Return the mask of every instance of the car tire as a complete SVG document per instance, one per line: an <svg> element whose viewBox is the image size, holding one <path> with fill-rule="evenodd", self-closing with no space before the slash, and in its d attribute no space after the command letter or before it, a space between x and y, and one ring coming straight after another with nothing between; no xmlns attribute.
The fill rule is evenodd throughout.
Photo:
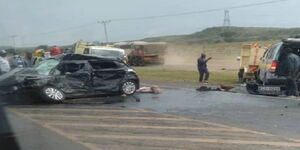
<svg viewBox="0 0 300 150"><path fill-rule="evenodd" d="M255 71L255 78L257 83L259 84L263 84L263 82L260 78L260 71L259 69L256 73Z"/></svg>
<svg viewBox="0 0 300 150"><path fill-rule="evenodd" d="M257 95L258 93L258 85L254 83L247 83L246 85L246 89L249 94L252 94Z"/></svg>
<svg viewBox="0 0 300 150"><path fill-rule="evenodd" d="M41 94L42 98L45 102L50 103L62 103L65 99L65 94L60 90L52 86L47 86L43 88L42 87Z"/></svg>
<svg viewBox="0 0 300 150"><path fill-rule="evenodd" d="M138 87L136 82L132 80L128 80L124 82L120 85L120 93L122 94L129 95L133 95L136 91Z"/></svg>

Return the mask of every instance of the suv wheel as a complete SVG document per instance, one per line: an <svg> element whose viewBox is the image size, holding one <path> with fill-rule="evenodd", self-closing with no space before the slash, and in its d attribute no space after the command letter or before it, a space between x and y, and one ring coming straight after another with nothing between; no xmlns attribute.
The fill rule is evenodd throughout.
<svg viewBox="0 0 300 150"><path fill-rule="evenodd" d="M258 85L257 84L252 82L248 82L246 85L246 88L249 94L256 94L254 95L258 94Z"/></svg>
<svg viewBox="0 0 300 150"><path fill-rule="evenodd" d="M126 80L128 81L123 82L120 87L120 90L121 94L131 95L135 93L137 89L137 85L135 81L131 80Z"/></svg>
<svg viewBox="0 0 300 150"><path fill-rule="evenodd" d="M60 103L64 101L65 99L65 94L63 92L56 88L51 86L46 86L48 87L44 87L41 91L41 94L44 101L52 103Z"/></svg>

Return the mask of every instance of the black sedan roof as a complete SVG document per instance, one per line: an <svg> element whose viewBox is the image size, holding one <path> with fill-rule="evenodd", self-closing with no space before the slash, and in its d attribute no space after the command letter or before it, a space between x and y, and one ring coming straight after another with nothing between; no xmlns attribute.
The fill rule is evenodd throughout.
<svg viewBox="0 0 300 150"><path fill-rule="evenodd" d="M77 54L67 54L62 56L60 56L56 58L60 59L64 61L83 60L92 60L107 61L118 61L121 59L109 57L101 57L93 55L89 55Z"/></svg>

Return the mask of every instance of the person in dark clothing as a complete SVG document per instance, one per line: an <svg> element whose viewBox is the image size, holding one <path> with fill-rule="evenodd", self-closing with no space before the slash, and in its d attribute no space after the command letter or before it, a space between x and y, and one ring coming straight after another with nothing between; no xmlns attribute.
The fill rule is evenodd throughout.
<svg viewBox="0 0 300 150"><path fill-rule="evenodd" d="M286 78L286 84L285 82L286 88L286 95L289 96L299 96L298 89L297 80L299 75L300 63L300 59L298 55L294 54L292 49L290 48L286 48L283 50L283 54L280 62L281 64L281 76L285 76Z"/></svg>
<svg viewBox="0 0 300 150"><path fill-rule="evenodd" d="M26 52L24 60L25 64L25 67L32 67L33 65L34 59L31 52Z"/></svg>
<svg viewBox="0 0 300 150"><path fill-rule="evenodd" d="M203 80L203 76L204 78L205 83L207 83L207 81L209 78L209 72L207 66L207 62L211 59L213 58L211 57L210 56L207 60L206 58L206 54L201 54L201 55L198 59L197 63L199 75L199 82L202 82Z"/></svg>

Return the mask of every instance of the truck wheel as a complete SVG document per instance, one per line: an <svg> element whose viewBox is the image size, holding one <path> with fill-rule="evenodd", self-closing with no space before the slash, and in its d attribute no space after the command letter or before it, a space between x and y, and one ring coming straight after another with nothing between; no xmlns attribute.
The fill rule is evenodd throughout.
<svg viewBox="0 0 300 150"><path fill-rule="evenodd" d="M121 94L130 95L134 94L136 92L137 88L138 87L136 82L132 80L128 80L124 82L120 85L120 92Z"/></svg>
<svg viewBox="0 0 300 150"><path fill-rule="evenodd" d="M244 69L240 69L238 73L239 82L241 83L245 82L243 77L244 71Z"/></svg>
<svg viewBox="0 0 300 150"><path fill-rule="evenodd" d="M142 57L140 57L139 60L139 66L145 66L145 63Z"/></svg>
<svg viewBox="0 0 300 150"><path fill-rule="evenodd" d="M51 86L48 86L44 87L41 91L41 95L44 101L48 103L62 103L65 99L65 94L63 92L56 88Z"/></svg>
<svg viewBox="0 0 300 150"><path fill-rule="evenodd" d="M136 56L133 56L131 60L132 67L133 66L138 66L138 60Z"/></svg>
<svg viewBox="0 0 300 150"><path fill-rule="evenodd" d="M135 57L129 56L128 57L128 63L130 66L134 66L134 59L133 58Z"/></svg>

